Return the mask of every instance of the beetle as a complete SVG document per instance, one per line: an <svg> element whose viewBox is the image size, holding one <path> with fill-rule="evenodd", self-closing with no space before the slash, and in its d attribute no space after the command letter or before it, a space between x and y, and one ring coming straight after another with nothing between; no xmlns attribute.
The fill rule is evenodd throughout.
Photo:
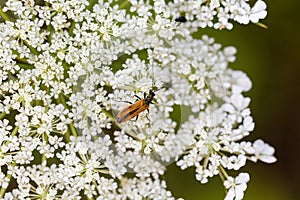
<svg viewBox="0 0 300 200"><path fill-rule="evenodd" d="M140 100L135 103L127 106L122 109L115 117L115 122L118 123L123 123L130 120L135 117L139 118L138 117L138 115L142 112L146 110L149 112L149 106L152 102L153 99L155 95L156 94L152 91L154 90L149 90L149 93L147 97L145 92L144 94L144 98L142 99L135 95L135 96Z"/></svg>
<svg viewBox="0 0 300 200"><path fill-rule="evenodd" d="M184 16L180 16L176 18L175 17L175 22L183 23L187 22L187 20Z"/></svg>

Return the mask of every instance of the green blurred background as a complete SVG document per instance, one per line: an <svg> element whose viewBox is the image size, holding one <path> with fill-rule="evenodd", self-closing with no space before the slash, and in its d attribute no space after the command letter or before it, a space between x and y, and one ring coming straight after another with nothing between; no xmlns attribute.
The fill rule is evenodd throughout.
<svg viewBox="0 0 300 200"><path fill-rule="evenodd" d="M294 0L280 1L278 0L266 0L268 7L268 16L262 22L268 26L268 30L255 25L251 25L243 26L236 23L232 31L226 31L202 30L201 33L205 33L215 38L217 42L223 45L231 45L236 46L238 50L236 62L231 65L232 68L242 70L247 73L250 78L253 82L253 89L245 95L251 96L251 107L256 126L254 132L246 139L252 141L260 137L276 148L276 156L278 160L275 164L255 163L248 163L241 171L249 172L251 177L244 199L247 200L293 200L300 199L300 165L300 123L300 46L300 13L298 9L300 8L300 0ZM208 184L202 185L196 182L193 170L189 170L182 172L178 170L172 165L167 175L166 174L171 191L178 197L182 197L189 200L200 199L218 200L223 199L225 195L221 180L215 176Z"/></svg>

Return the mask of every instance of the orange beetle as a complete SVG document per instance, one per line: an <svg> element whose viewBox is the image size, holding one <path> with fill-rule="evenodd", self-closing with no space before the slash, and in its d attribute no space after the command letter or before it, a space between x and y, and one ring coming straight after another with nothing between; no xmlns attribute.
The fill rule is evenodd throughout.
<svg viewBox="0 0 300 200"><path fill-rule="evenodd" d="M144 99L140 99L139 97L135 95L135 96L140 100L135 103L125 107L115 116L115 122L118 123L122 123L130 120L135 117L139 118L138 117L138 115L145 110L148 110L149 108L150 102L151 104L153 99L155 95L155 93L151 90L149 90L149 93L147 97L145 92L144 95Z"/></svg>

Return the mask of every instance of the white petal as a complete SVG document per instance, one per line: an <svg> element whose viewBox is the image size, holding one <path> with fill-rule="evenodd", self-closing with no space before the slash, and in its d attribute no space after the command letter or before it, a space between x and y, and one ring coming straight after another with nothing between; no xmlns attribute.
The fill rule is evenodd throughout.
<svg viewBox="0 0 300 200"><path fill-rule="evenodd" d="M261 155L259 158L259 160L263 161L263 162L271 164L269 163L273 163L277 161L276 157L272 156L265 155Z"/></svg>
<svg viewBox="0 0 300 200"><path fill-rule="evenodd" d="M261 19L264 19L267 15L266 6L265 2L261 1L257 1L254 6L251 10L250 18L251 22L256 23Z"/></svg>
<svg viewBox="0 0 300 200"><path fill-rule="evenodd" d="M260 0L258 0L255 4L252 9L252 12L258 12L266 10L267 6L265 2Z"/></svg>
<svg viewBox="0 0 300 200"><path fill-rule="evenodd" d="M239 183L247 183L250 179L250 177L248 173L240 173L236 178L236 182Z"/></svg>

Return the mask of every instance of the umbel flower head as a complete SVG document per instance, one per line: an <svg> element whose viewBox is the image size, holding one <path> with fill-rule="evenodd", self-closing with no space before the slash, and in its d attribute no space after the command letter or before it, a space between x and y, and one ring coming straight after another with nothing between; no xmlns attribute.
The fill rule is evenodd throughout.
<svg viewBox="0 0 300 200"><path fill-rule="evenodd" d="M160 0L153 1L51 0L40 1L26 0L6 0L0 11L0 145L0 198L9 199L79 199L83 198L98 199L175 199L167 187L168 181L161 176L166 172L168 164L175 163L183 170L189 167L195 167L195 178L202 183L206 183L214 175L220 176L227 191L226 199L242 199L250 178L248 173L242 172L235 178L227 174L232 170L239 170L249 161L275 162L274 148L259 139L253 142L243 140L255 128L249 107L250 99L242 94L251 89L251 81L244 72L229 69L229 64L235 60L236 49L232 47L223 47L208 36L203 35L201 39L196 39L192 36L199 28L210 27L231 29L234 21L244 24L255 23L266 17L266 4L259 0L251 7L246 0L196 1L175 0L171 2ZM137 97L141 98L140 103L145 101L143 95L148 96L151 89L153 94L143 112L132 111L127 117L132 118L139 114L137 120L133 119L123 123L115 123L114 118L121 109L128 106L128 102L135 103ZM185 13L182 24L174 20ZM141 104L134 104L135 108L141 108Z"/></svg>

